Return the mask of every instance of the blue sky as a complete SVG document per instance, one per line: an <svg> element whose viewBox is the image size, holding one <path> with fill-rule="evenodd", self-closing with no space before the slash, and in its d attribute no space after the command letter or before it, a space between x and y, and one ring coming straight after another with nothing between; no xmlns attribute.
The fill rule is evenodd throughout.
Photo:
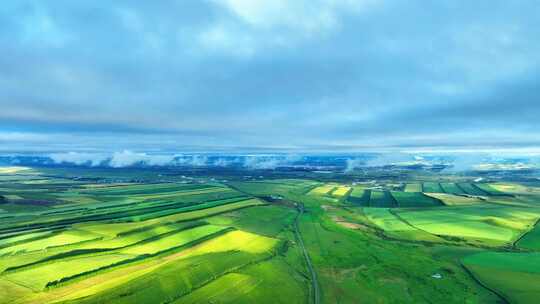
<svg viewBox="0 0 540 304"><path fill-rule="evenodd" d="M120 151L126 149L141 151L357 151L397 149L537 149L540 145L540 38L540 1L451 1L317 0L114 1L59 1L5 1L0 10L0 151Z"/></svg>

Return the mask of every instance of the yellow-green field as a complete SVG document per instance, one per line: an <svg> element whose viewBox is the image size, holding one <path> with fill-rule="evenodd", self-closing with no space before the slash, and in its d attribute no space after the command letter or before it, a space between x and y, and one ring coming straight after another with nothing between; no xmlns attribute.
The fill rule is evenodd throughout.
<svg viewBox="0 0 540 304"><path fill-rule="evenodd" d="M328 194L337 187L335 186L337 185L323 185L325 186L320 186L315 188L309 192L309 194L316 195L324 195Z"/></svg>
<svg viewBox="0 0 540 304"><path fill-rule="evenodd" d="M536 303L540 293L539 259L540 249L540 183L498 182L488 179L431 172L421 176L397 178L379 170L372 176L350 176L342 173L327 173L291 172L269 177L224 170L226 176L213 176L202 167L190 173L161 172L157 169L55 168L5 168L0 175L0 304L17 303L112 304L153 303L317 303Z"/></svg>
<svg viewBox="0 0 540 304"><path fill-rule="evenodd" d="M348 194L351 189L351 187L341 186L339 186L333 190L332 195L332 196L341 197L342 197Z"/></svg>

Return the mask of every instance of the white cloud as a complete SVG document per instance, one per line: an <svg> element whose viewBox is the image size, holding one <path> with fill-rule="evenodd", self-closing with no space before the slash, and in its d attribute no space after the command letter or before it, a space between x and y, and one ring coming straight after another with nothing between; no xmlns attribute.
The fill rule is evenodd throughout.
<svg viewBox="0 0 540 304"><path fill-rule="evenodd" d="M341 26L341 15L360 12L368 6L377 2L373 0L299 0L295 1L279 0L270 1L258 0L218 0L213 1L231 12L236 20L221 19L202 32L199 37L199 43L203 48L213 51L225 51L231 54L247 57L251 56L258 50L269 46L276 47L290 47L304 40L312 38L319 38L336 30Z"/></svg>
<svg viewBox="0 0 540 304"><path fill-rule="evenodd" d="M142 2L116 3L105 8L93 2L63 2L53 1L28 4L8 0L1 11L0 48L5 56L0 57L0 130L0 151L82 152L145 151L149 153L233 150L248 151L290 151L385 148L402 146L423 147L490 147L500 145L538 146L539 116L537 81L540 71L538 11L532 0L515 5L505 2L481 1L439 1L426 5L425 1L251 0L172 1L168 5ZM89 14L97 18L83 18Z"/></svg>
<svg viewBox="0 0 540 304"><path fill-rule="evenodd" d="M280 165L281 161L277 159L271 158L248 157L247 157L246 158L244 162L244 167L251 169L274 169Z"/></svg>
<svg viewBox="0 0 540 304"><path fill-rule="evenodd" d="M199 43L206 50L218 52L226 50L231 54L246 57L253 55L255 51L254 46L254 40L251 35L241 32L236 32L232 29L225 26L217 24L203 31L199 37Z"/></svg>
<svg viewBox="0 0 540 304"><path fill-rule="evenodd" d="M213 166L221 167L225 167L229 166L235 162L233 160L229 160L222 158L218 158L213 162Z"/></svg>
<svg viewBox="0 0 540 304"><path fill-rule="evenodd" d="M66 163L78 165L82 165L89 164L92 166L97 166L109 159L109 156L105 154L89 153L71 152L66 153L54 153L48 156L57 164Z"/></svg>
<svg viewBox="0 0 540 304"><path fill-rule="evenodd" d="M366 161L366 165L372 167L388 165L393 165L401 163L413 161L414 160L414 156L409 154L403 153L383 153L385 154L380 154L378 155L374 158Z"/></svg>
<svg viewBox="0 0 540 304"><path fill-rule="evenodd" d="M269 155L267 156L260 156L250 155L245 157L244 161L243 166L250 169L274 169L280 166L289 165L301 159L302 157L295 154L290 154L292 155L280 156Z"/></svg>
<svg viewBox="0 0 540 304"><path fill-rule="evenodd" d="M246 23L256 28L263 29L270 29L278 27L282 27L292 30L297 30L302 31L308 34L319 34L320 32L333 29L339 25L339 15L348 12L357 12L374 2L364 0L360 1L346 0L298 0L294 1L282 0L264 1L266 0L223 0L218 2L224 6Z"/></svg>
<svg viewBox="0 0 540 304"><path fill-rule="evenodd" d="M21 39L26 43L31 44L37 41L46 46L55 47L63 47L68 41L72 39L71 35L61 27L47 11L40 7L32 7L31 13L20 20L23 31Z"/></svg>
<svg viewBox="0 0 540 304"><path fill-rule="evenodd" d="M198 167L205 166L208 164L208 157L204 155L185 155L179 154L174 156L175 160L175 164L180 165L194 166Z"/></svg>
<svg viewBox="0 0 540 304"><path fill-rule="evenodd" d="M136 164L141 163L152 166L161 166L171 164L174 158L174 155L151 155L144 153L138 153L127 150L121 152L117 152L113 153L112 157L109 163L110 166L115 168L122 167L131 166Z"/></svg>
<svg viewBox="0 0 540 304"><path fill-rule="evenodd" d="M346 165L345 172L351 172L355 169L357 168L361 168L364 163L364 161L360 159L355 158L351 158L346 160Z"/></svg>

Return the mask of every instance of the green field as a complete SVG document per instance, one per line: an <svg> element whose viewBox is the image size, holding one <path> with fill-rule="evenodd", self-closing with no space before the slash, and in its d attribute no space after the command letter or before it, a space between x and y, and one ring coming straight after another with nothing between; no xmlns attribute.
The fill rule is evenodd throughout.
<svg viewBox="0 0 540 304"><path fill-rule="evenodd" d="M333 190L332 195L332 196L341 197L345 196L351 191L351 187L341 186L339 186Z"/></svg>
<svg viewBox="0 0 540 304"><path fill-rule="evenodd" d="M537 303L540 296L540 257L540 253L507 253L487 252L469 256L462 260L464 264L474 275L480 281L484 284L500 293L505 299L511 303Z"/></svg>
<svg viewBox="0 0 540 304"><path fill-rule="evenodd" d="M480 189L490 195L497 196L499 196L504 195L504 196L508 195L508 194L493 187L489 184L476 183L473 185L477 187Z"/></svg>
<svg viewBox="0 0 540 304"><path fill-rule="evenodd" d="M439 183L435 182L424 182L423 185L423 192L430 193L444 193L444 191L441 187Z"/></svg>
<svg viewBox="0 0 540 304"><path fill-rule="evenodd" d="M408 183L407 185L406 183L405 190L407 192L422 192L422 184L420 183Z"/></svg>
<svg viewBox="0 0 540 304"><path fill-rule="evenodd" d="M396 201L398 206L403 208L412 207L426 207L439 206L443 204L439 200L419 192L400 192L394 191L390 193Z"/></svg>
<svg viewBox="0 0 540 304"><path fill-rule="evenodd" d="M446 205L451 206L466 205L479 204L484 203L484 201L480 199L473 197L469 197L465 196L457 195L442 193L430 193L425 195L437 199L441 201Z"/></svg>
<svg viewBox="0 0 540 304"><path fill-rule="evenodd" d="M415 228L409 225L395 217L387 208L365 208L364 212L368 219L381 228L386 231L393 231L391 232L400 231L409 231L416 230Z"/></svg>
<svg viewBox="0 0 540 304"><path fill-rule="evenodd" d="M383 191L373 190L371 191L370 202L370 206L373 207L395 207L397 203L390 193L389 191Z"/></svg>
<svg viewBox="0 0 540 304"><path fill-rule="evenodd" d="M5 273L5 279L19 284L37 291L41 290L64 279L68 279L77 275L92 271L126 260L132 259L136 256L125 254L120 254L113 253L109 254L98 254L77 258L73 258L57 261L54 263L48 263L38 266L34 266L12 272Z"/></svg>
<svg viewBox="0 0 540 304"><path fill-rule="evenodd" d="M536 226L530 231L521 238L518 243L517 243L519 247L528 249L533 250L540 251L540 225L536 222Z"/></svg>
<svg viewBox="0 0 540 304"><path fill-rule="evenodd" d="M537 210L522 209L518 210L495 206L488 206L484 205L478 206L472 206L454 207L450 209L440 209L401 211L397 212L400 216L414 226L435 235L441 235L475 240L487 245L494 244L503 244L508 243L520 236L524 232L528 230L535 222L539 215Z"/></svg>
<svg viewBox="0 0 540 304"><path fill-rule="evenodd" d="M367 189L363 187L354 187L349 196L347 200L351 203L358 206L369 206L371 194L371 190Z"/></svg>
<svg viewBox="0 0 540 304"><path fill-rule="evenodd" d="M336 188L334 185L325 185L323 186L317 187L310 191L309 194L316 195L324 195L328 194Z"/></svg>
<svg viewBox="0 0 540 304"><path fill-rule="evenodd" d="M445 193L459 195L466 194L461 188L456 185L456 183L440 183L440 185Z"/></svg>
<svg viewBox="0 0 540 304"><path fill-rule="evenodd" d="M461 183L457 184L466 194L473 195L483 196L488 195L488 193L477 187L473 184L469 183Z"/></svg>
<svg viewBox="0 0 540 304"><path fill-rule="evenodd" d="M17 303L175 303L524 303L534 303L540 295L540 227L540 186L533 183L470 183L474 178L431 173L398 180L385 174L346 180L341 174L309 177L311 173L302 172L296 177L287 175L247 177L248 173L225 172L215 176L205 172L188 177L188 173L165 175L156 169L55 168L19 169L9 167L0 172L0 269L0 304Z"/></svg>

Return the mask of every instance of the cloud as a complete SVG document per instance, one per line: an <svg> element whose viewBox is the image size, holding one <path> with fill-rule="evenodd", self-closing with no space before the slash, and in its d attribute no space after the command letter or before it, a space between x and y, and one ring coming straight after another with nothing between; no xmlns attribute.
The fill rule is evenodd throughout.
<svg viewBox="0 0 540 304"><path fill-rule="evenodd" d="M134 165L159 166L171 165L174 159L174 155L150 155L146 153L138 153L127 150L123 150L111 154L105 153L90 153L80 152L52 153L47 156L56 164L70 164L77 165L100 166L108 166L116 168L133 166Z"/></svg>
<svg viewBox="0 0 540 304"><path fill-rule="evenodd" d="M281 160L273 158L261 157L251 156L246 158L244 162L244 167L248 168L249 169L274 169L278 167L282 162Z"/></svg>
<svg viewBox="0 0 540 304"><path fill-rule="evenodd" d="M255 169L272 170L282 166L288 166L294 164L294 162L301 160L303 158L299 155L295 154L288 154L286 155L249 155L244 157L243 167L250 169Z"/></svg>
<svg viewBox="0 0 540 304"><path fill-rule="evenodd" d="M523 1L518 5L502 1L448 1L429 3L422 1L331 0L298 1L218 0L164 3L116 2L104 8L100 3L60 1L48 2L31 1L6 3L0 11L0 98L0 151L107 153L115 151L144 151L148 154L212 151L277 152L394 150L443 147L479 149L540 147L540 125L536 123L540 110L537 80L540 76L540 18L535 1Z"/></svg>
<svg viewBox="0 0 540 304"><path fill-rule="evenodd" d="M60 164L88 165L93 166L108 166L116 168L133 166L133 165L156 166L165 166L174 164L174 155L152 155L145 153L138 153L127 150L122 150L124 151L115 152L111 154L99 153L83 153L79 152L57 153L53 153L48 155L55 164Z"/></svg>
<svg viewBox="0 0 540 304"><path fill-rule="evenodd" d="M413 155L405 153L383 153L377 155L370 159L365 162L368 167L374 167L390 165L394 165L407 162L418 161Z"/></svg>
<svg viewBox="0 0 540 304"><path fill-rule="evenodd" d="M178 154L174 156L174 163L175 165L186 166L192 166L199 167L206 166L209 164L207 155L199 155L195 154L189 155Z"/></svg>
<svg viewBox="0 0 540 304"><path fill-rule="evenodd" d="M200 155L194 155L191 160L190 164L193 166L204 166L207 164L207 160L208 160L206 156Z"/></svg>
<svg viewBox="0 0 540 304"><path fill-rule="evenodd" d="M252 155L222 156L211 156L200 154L150 154L142 152L135 152L128 150L124 150L111 153L89 153L79 152L53 153L45 155L51 159L54 164L67 164L83 166L107 166L117 168L136 166L166 166L173 167L177 166L184 167L224 167L241 166L248 169L265 169L269 170L274 169L280 166L287 166L303 159L303 157L295 154L281 155Z"/></svg>
<svg viewBox="0 0 540 304"><path fill-rule="evenodd" d="M365 161L361 159L355 158L350 158L346 160L346 164L345 171L346 173L354 171L356 168L360 168L365 165Z"/></svg>
<svg viewBox="0 0 540 304"><path fill-rule="evenodd" d="M173 161L174 157L173 155L149 155L145 153L137 153L127 150L121 152L117 152L113 153L109 163L110 166L115 168L131 166L137 164L142 164L152 166L162 166L170 164Z"/></svg>
<svg viewBox="0 0 540 304"><path fill-rule="evenodd" d="M222 158L216 158L212 164L212 165L218 167L228 167L232 165L236 162L238 162L238 160L234 160Z"/></svg>
<svg viewBox="0 0 540 304"><path fill-rule="evenodd" d="M104 154L88 153L70 152L65 153L57 153L49 154L49 156L53 161L54 163L59 164L68 163L66 164L83 165L98 166L109 160L109 155Z"/></svg>
<svg viewBox="0 0 540 304"><path fill-rule="evenodd" d="M249 58L265 48L289 48L306 41L328 35L342 27L341 20L342 15L358 14L371 6L375 5L379 1L367 0L302 0L294 1L278 0L274 1L254 0L219 0L213 2L230 13L224 15L200 34L199 42L202 47L212 52L223 52L237 56Z"/></svg>

